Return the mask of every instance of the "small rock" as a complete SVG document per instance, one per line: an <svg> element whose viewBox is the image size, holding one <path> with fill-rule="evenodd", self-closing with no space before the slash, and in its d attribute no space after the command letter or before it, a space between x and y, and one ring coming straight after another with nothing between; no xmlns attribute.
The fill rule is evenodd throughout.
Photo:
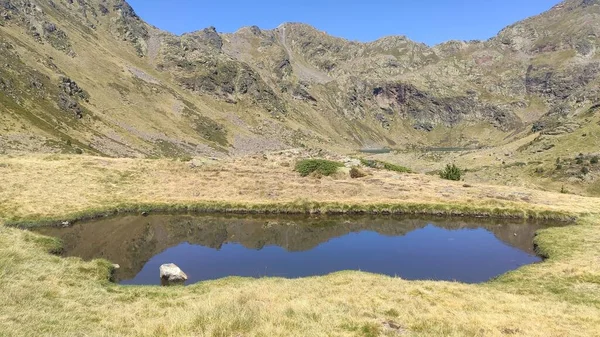
<svg viewBox="0 0 600 337"><path fill-rule="evenodd" d="M164 264L160 266L160 273L161 285L166 286L179 285L183 285L188 278L186 274L176 265L171 263L172 264Z"/></svg>
<svg viewBox="0 0 600 337"><path fill-rule="evenodd" d="M120 269L120 265L118 264L114 264L112 265L113 269L113 270L117 270Z"/></svg>
<svg viewBox="0 0 600 337"><path fill-rule="evenodd" d="M64 221L60 224L64 227L68 227L70 226L70 222L68 221Z"/></svg>
<svg viewBox="0 0 600 337"><path fill-rule="evenodd" d="M145 211L144 211L140 214L145 217L149 215L149 213Z"/></svg>
<svg viewBox="0 0 600 337"><path fill-rule="evenodd" d="M362 165L359 159L350 158L346 158L345 157L344 162L345 167L350 168Z"/></svg>
<svg viewBox="0 0 600 337"><path fill-rule="evenodd" d="M382 324L384 329L394 334L401 335L403 335L407 333L407 331L404 327L397 323L392 321L383 321Z"/></svg>

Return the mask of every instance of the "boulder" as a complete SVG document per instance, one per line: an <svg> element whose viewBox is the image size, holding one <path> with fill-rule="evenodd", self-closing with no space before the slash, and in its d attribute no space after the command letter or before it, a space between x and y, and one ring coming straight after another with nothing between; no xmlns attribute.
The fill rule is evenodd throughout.
<svg viewBox="0 0 600 337"><path fill-rule="evenodd" d="M188 278L186 274L176 265L171 263L172 264L164 264L160 266L160 273L161 285L166 286L179 285L183 285Z"/></svg>

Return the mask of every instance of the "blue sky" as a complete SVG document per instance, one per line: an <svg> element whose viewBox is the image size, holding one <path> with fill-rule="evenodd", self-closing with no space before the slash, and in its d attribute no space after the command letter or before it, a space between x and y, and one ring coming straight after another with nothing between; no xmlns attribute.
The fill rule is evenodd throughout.
<svg viewBox="0 0 600 337"><path fill-rule="evenodd" d="M301 22L309 24L332 35L365 42L391 35L405 35L413 40L431 45L453 39L457 40L488 39L506 26L549 9L561 1L557 0L385 0L360 1L356 0L304 0L300 1L278 0L253 1L235 0L200 1L196 0L128 0L139 16L151 24L176 34L194 31L210 26L215 26L219 32L233 32L241 27L255 25L265 29L272 29L284 22Z"/></svg>

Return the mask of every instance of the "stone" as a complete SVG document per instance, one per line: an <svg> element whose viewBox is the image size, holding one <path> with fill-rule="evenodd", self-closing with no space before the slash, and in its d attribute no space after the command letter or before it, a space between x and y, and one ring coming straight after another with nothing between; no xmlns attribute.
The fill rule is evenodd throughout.
<svg viewBox="0 0 600 337"><path fill-rule="evenodd" d="M160 266L160 273L161 285L166 286L180 285L184 285L185 281L188 279L187 275L176 265L171 263L169 264L164 264Z"/></svg>
<svg viewBox="0 0 600 337"><path fill-rule="evenodd" d="M358 166L362 165L359 159L351 158L348 157L343 160L345 167L350 168Z"/></svg>

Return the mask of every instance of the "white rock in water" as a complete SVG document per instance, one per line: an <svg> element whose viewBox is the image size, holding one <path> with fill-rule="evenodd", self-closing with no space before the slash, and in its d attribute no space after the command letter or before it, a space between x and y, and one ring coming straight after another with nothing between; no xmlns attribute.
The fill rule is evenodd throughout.
<svg viewBox="0 0 600 337"><path fill-rule="evenodd" d="M164 264L160 266L160 276L162 286L179 285L183 285L188 278L186 274L176 265L171 263L172 264Z"/></svg>

